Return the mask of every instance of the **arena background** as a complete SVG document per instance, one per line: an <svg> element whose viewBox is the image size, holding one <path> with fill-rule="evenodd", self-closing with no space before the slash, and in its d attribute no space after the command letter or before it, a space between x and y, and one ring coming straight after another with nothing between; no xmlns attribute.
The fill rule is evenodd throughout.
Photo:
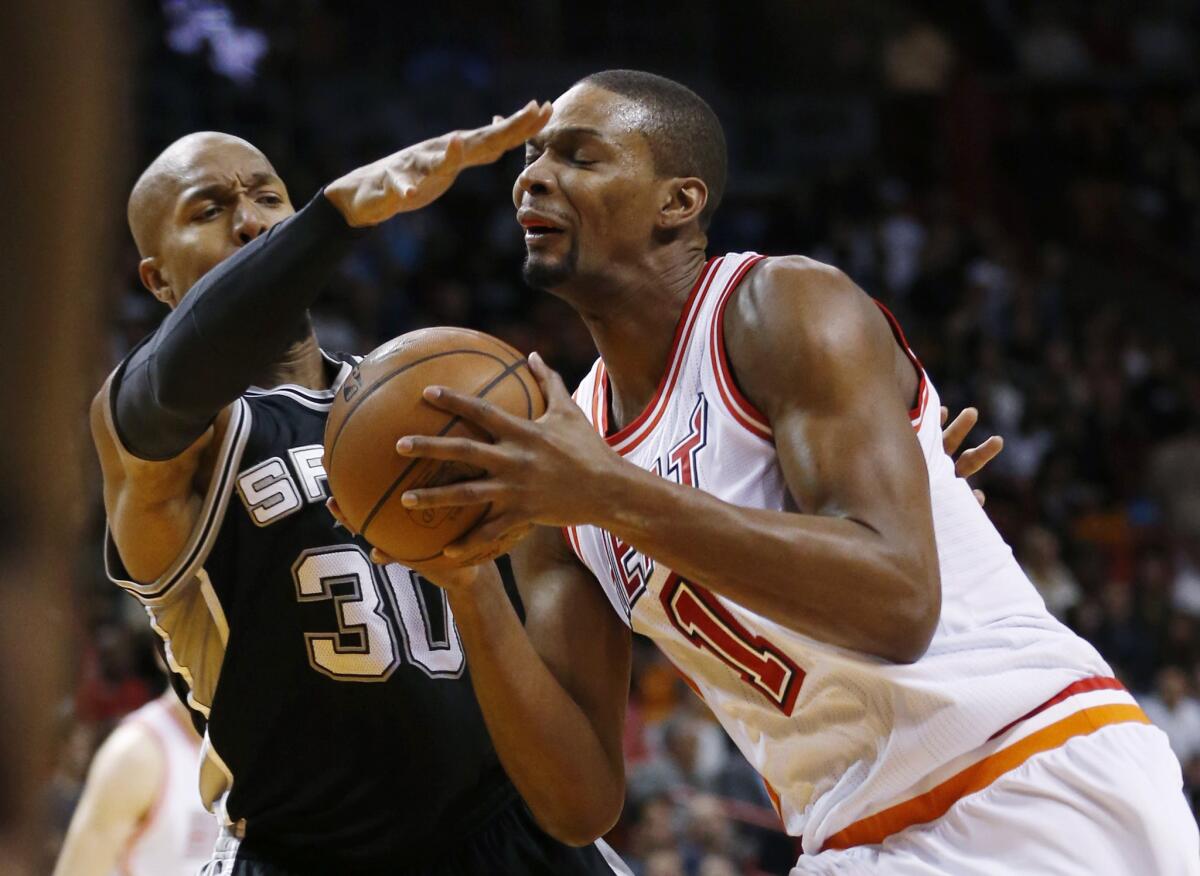
<svg viewBox="0 0 1200 876"><path fill-rule="evenodd" d="M1200 92L1196 91L1200 9L1192 0L873 2L854 0L569 3L562 0L349 4L323 0L144 0L128 3L122 22L128 78L115 120L127 149L107 173L116 198L88 204L115 246L89 273L108 313L92 386L163 313L136 281L137 252L124 230L124 196L140 169L172 139L196 129L216 129L244 136L267 152L300 205L340 173L429 135L486 122L534 97L550 100L583 74L608 67L637 67L677 77L709 99L726 125L731 155L730 188L711 231L711 251L799 252L836 264L896 312L949 405L978 405L983 423L972 437L1003 434L1007 449L980 479L990 513L1055 614L1095 643L1171 739L1194 797L1200 784L1200 457ZM314 312L324 346L363 352L397 333L431 324L468 324L540 352L572 382L589 366L595 353L583 326L555 299L523 288L518 272L523 244L507 198L520 158L511 156L492 169L471 171L435 206L389 223L360 244ZM755 777L665 662L648 645L636 651L626 744L630 796L612 843L646 876L785 872L795 857ZM100 479L89 455L84 479L90 524L70 593L77 612L69 626L73 688L55 712L57 765L37 801L51 829L42 851L48 872L96 745L120 717L159 690L143 612L102 578Z"/></svg>

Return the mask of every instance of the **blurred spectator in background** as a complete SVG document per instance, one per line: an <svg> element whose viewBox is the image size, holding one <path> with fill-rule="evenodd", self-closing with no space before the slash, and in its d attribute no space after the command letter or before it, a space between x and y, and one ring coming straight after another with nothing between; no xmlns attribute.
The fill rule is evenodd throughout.
<svg viewBox="0 0 1200 876"><path fill-rule="evenodd" d="M641 876L687 876L680 853L672 849L662 849L649 854L641 868Z"/></svg>
<svg viewBox="0 0 1200 876"><path fill-rule="evenodd" d="M152 694L145 680L137 675L135 651L140 643L144 649L148 641L147 632L138 637L129 627L108 622L98 625L92 636L90 650L85 653L79 685L77 689L75 709L79 719L96 722L107 722L121 717L147 702Z"/></svg>
<svg viewBox="0 0 1200 876"><path fill-rule="evenodd" d="M883 52L884 79L889 88L898 92L934 94L944 92L948 85L955 61L955 47L931 21L915 20L887 41Z"/></svg>
<svg viewBox="0 0 1200 876"><path fill-rule="evenodd" d="M45 795L45 803L48 847L45 852L50 862L55 859L81 795L88 769L101 738L98 724L78 720L74 714L64 714L62 719L65 736L59 740L57 765L48 783Z"/></svg>
<svg viewBox="0 0 1200 876"><path fill-rule="evenodd" d="M1061 559L1059 538L1047 528L1038 526L1029 528L1025 533L1019 555L1022 568L1043 598L1049 611L1061 620L1066 621L1081 598L1081 591L1077 581L1067 565ZM1011 448L1006 440L1006 453Z"/></svg>
<svg viewBox="0 0 1200 876"><path fill-rule="evenodd" d="M689 873L699 872L706 861L725 861L731 865L735 862L740 866L753 861L753 849L727 815L724 803L714 795L699 793L691 796L686 805L686 818L681 849Z"/></svg>
<svg viewBox="0 0 1200 876"><path fill-rule="evenodd" d="M218 836L217 817L204 809L200 799L198 775L201 741L189 713L171 689L131 714L111 733L97 751L55 869L56 876L108 876L115 871L124 876L193 876L208 859Z"/></svg>
<svg viewBox="0 0 1200 876"><path fill-rule="evenodd" d="M1157 675L1154 693L1143 698L1142 702L1144 710L1154 723L1167 734L1172 748L1182 764L1186 765L1200 757L1200 701L1189 694L1189 677L1181 667L1172 665L1162 668Z"/></svg>
<svg viewBox="0 0 1200 876"><path fill-rule="evenodd" d="M1079 33L1068 24L1059 6L1053 3L1031 3L1032 21L1019 42L1019 53L1023 69L1033 77L1051 79L1063 79L1081 76L1089 70L1091 61L1087 48Z"/></svg>

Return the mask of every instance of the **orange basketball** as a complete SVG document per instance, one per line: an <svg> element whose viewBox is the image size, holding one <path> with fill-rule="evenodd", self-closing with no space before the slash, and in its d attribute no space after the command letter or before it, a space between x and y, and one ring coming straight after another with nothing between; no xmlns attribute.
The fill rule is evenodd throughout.
<svg viewBox="0 0 1200 876"><path fill-rule="evenodd" d="M399 456L394 446L404 435L455 436L489 440L478 428L427 403L421 394L428 385L439 385L477 396L518 417L538 418L545 409L545 401L524 357L517 350L487 334L460 328L439 327L414 331L386 343L367 355L347 378L335 398L326 423L324 461L329 486L349 527L376 547L402 563L434 560L445 546L469 531L487 513L488 505L432 509L407 509L399 501L407 489L436 486L480 476L484 472L458 463Z"/></svg>

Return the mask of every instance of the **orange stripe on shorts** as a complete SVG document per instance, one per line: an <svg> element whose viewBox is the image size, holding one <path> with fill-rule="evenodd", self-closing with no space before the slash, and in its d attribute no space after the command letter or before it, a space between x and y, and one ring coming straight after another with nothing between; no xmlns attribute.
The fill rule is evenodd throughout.
<svg viewBox="0 0 1200 876"><path fill-rule="evenodd" d="M999 777L1019 767L1034 755L1059 747L1072 738L1087 735L1105 726L1128 722L1151 723L1140 707L1130 704L1112 704L1085 708L1037 731L1006 748L996 752L971 765L927 792L851 824L828 839L822 849L844 849L861 845L878 844L893 834L912 826L929 822L941 817L960 799L987 787Z"/></svg>

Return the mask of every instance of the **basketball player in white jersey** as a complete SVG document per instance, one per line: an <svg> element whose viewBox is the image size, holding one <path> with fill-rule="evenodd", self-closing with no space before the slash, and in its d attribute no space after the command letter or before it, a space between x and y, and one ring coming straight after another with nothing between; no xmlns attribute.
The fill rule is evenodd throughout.
<svg viewBox="0 0 1200 876"><path fill-rule="evenodd" d="M725 186L725 140L710 107L682 85L643 72L611 71L583 79L556 101L550 123L532 139L513 196L527 244L526 281L573 304L591 331L601 357L572 398L555 374L531 356L549 403L537 422L518 421L473 398L431 386L427 400L486 429L493 442L409 436L398 441L398 453L460 461L488 471L482 479L404 494L411 509L489 502L488 518L425 573L447 587L484 713L502 761L528 801L541 800L557 782L590 782L601 808L623 784L622 764L600 745L621 713L610 700L626 691L630 628L653 638L690 681L768 784L788 831L804 839L795 874L1199 874L1200 837L1182 796L1180 769L1167 744L1092 647L1053 619L943 451L936 417L939 396L891 316L836 269L799 257L765 258L751 252L708 257L705 230ZM504 598L490 557L503 536L532 523L542 526L513 556L541 636L531 643ZM612 660L591 662L589 686L570 658L580 639Z"/></svg>
<svg viewBox="0 0 1200 876"><path fill-rule="evenodd" d="M56 866L55 876L193 876L210 857L218 832L217 820L202 806L197 779L201 743L186 709L171 689L125 718L98 749Z"/></svg>

